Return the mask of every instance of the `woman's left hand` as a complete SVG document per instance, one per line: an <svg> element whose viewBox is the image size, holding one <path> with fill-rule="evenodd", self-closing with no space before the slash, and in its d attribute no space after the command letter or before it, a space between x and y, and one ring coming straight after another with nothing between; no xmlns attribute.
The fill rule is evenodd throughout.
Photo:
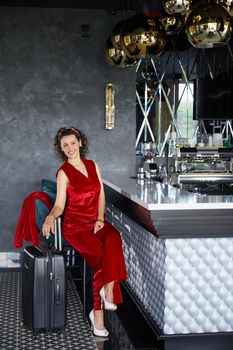
<svg viewBox="0 0 233 350"><path fill-rule="evenodd" d="M101 220L97 220L94 225L94 232L95 234L101 229L104 227L104 222Z"/></svg>

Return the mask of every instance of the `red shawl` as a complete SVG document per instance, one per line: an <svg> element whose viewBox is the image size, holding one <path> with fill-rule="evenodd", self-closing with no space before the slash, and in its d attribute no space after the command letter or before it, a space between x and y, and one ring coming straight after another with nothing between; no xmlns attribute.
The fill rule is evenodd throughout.
<svg viewBox="0 0 233 350"><path fill-rule="evenodd" d="M19 218L14 238L14 246L17 248L21 248L23 245L23 240L30 242L34 245L38 245L40 242L39 231L36 224L36 212L35 203L36 199L40 199L42 201L47 205L49 209L52 209L53 205L49 197L46 193L42 192L33 192L27 196L24 201Z"/></svg>

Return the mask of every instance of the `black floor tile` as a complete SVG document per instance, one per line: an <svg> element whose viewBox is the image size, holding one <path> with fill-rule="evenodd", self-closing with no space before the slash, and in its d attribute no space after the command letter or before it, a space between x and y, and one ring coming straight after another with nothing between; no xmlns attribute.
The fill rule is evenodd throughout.
<svg viewBox="0 0 233 350"><path fill-rule="evenodd" d="M67 337L61 337L56 333L42 333L36 336L33 335L32 331L23 326L22 321L21 296L22 282L20 270L16 271L8 270L0 270L0 323L1 327L0 332L0 350L56 350L88 350L86 349L95 350L97 347L89 327L87 323L83 321L83 315L81 302L77 294L76 288L74 286L72 279L67 279L67 323L65 331Z"/></svg>
<svg viewBox="0 0 233 350"><path fill-rule="evenodd" d="M121 350L125 349L146 350L162 350L162 344L158 343L157 339L154 333L150 328L144 318L136 307L135 305L124 288L122 288L124 302L118 306L118 310L114 313L106 313L106 325L111 335L112 342L106 343L104 350L120 349ZM117 332L118 327L120 329L120 333L118 335ZM114 345L118 341L118 348ZM121 342L119 342L119 336L121 338Z"/></svg>

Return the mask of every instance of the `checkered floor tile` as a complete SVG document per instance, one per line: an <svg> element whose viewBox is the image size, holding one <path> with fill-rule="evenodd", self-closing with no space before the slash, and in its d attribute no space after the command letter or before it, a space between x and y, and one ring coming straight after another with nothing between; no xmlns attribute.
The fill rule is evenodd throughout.
<svg viewBox="0 0 233 350"><path fill-rule="evenodd" d="M82 305L72 280L68 279L67 284L67 316L66 337L65 339L55 333L49 334L42 333L34 337L31 331L22 326L21 303L21 273L16 271L12 272L0 272L0 350L96 350L97 347L88 324L83 321L82 314Z"/></svg>

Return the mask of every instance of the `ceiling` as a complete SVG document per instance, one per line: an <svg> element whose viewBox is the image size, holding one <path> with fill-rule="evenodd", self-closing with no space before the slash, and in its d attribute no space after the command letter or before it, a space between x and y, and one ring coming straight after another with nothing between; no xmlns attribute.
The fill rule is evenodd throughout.
<svg viewBox="0 0 233 350"><path fill-rule="evenodd" d="M163 0L56 0L8 0L1 0L0 6L4 7L8 6L27 7L43 7L66 8L94 9L105 9L113 15L118 11L123 11L121 10L130 11L135 11L138 13L145 12L142 10L146 9L155 12L163 12Z"/></svg>
<svg viewBox="0 0 233 350"><path fill-rule="evenodd" d="M69 8L92 9L108 9L106 10L112 9L121 10L122 8L126 8L130 10L136 9L141 0L56 0L16 0L2 0L0 6L15 6L38 7L60 7Z"/></svg>

